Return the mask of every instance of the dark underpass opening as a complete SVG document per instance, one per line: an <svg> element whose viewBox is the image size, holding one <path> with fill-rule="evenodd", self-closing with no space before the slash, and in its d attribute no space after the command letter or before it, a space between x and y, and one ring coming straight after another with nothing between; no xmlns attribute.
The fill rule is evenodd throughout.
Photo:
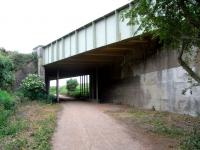
<svg viewBox="0 0 200 150"><path fill-rule="evenodd" d="M59 100L66 99L75 99L88 100L94 98L93 94L92 93L92 80L91 82L92 78L91 75L86 74L86 75L77 76L73 77L66 78L55 80L50 80L50 82L49 93L56 96L57 96L58 94Z"/></svg>
<svg viewBox="0 0 200 150"><path fill-rule="evenodd" d="M116 103L121 103L122 101L125 103L129 103L128 99L131 101L133 97L137 97L140 90L140 79L138 75L150 71L145 69L146 63L147 58L153 56L157 51L159 47L156 40L152 41L148 36L143 38L137 37L133 38L108 45L65 58L61 60L50 63L44 66L45 74L45 79L47 91L49 91L50 84L50 80L55 80L55 89L58 103L59 101L59 95L62 90L60 90L59 80L67 78L67 80L71 78L77 78L78 82L79 82L78 89L79 98L88 99L94 102L98 102L103 103L107 102ZM66 80L65 85L66 87Z"/></svg>

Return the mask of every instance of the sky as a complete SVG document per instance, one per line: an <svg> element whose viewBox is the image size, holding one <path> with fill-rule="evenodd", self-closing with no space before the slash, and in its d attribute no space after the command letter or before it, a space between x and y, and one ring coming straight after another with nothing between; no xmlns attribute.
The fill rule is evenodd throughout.
<svg viewBox="0 0 200 150"><path fill-rule="evenodd" d="M78 0L19 0L0 0L0 47L4 47L7 51L8 50L16 51L24 53L31 53L33 48L39 45L45 45L82 26L122 6L128 3L130 1L128 0Z"/></svg>
<svg viewBox="0 0 200 150"><path fill-rule="evenodd" d="M73 78L69 78L59 79L59 86L65 86L67 81L71 79L75 79L79 82L77 83L80 83L80 77L71 77ZM56 80L51 80L50 82L50 86L56 86ZM89 79L89 76L88 77ZM89 80L88 79L88 81L89 81Z"/></svg>

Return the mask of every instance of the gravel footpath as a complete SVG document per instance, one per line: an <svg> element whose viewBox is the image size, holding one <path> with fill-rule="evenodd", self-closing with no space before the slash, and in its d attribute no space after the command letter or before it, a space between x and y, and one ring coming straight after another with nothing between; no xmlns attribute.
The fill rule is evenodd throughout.
<svg viewBox="0 0 200 150"><path fill-rule="evenodd" d="M116 105L94 104L95 103L84 102L70 101L63 104L63 108L58 117L57 127L52 140L54 150L141 150L152 149L144 145L139 141L137 139L133 139L129 134L128 130L117 122L111 117L104 113L105 109L106 110L118 109Z"/></svg>

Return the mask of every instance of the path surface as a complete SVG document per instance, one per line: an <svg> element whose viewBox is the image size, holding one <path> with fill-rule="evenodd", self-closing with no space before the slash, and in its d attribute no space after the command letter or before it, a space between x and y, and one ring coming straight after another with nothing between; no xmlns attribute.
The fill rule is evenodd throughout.
<svg viewBox="0 0 200 150"><path fill-rule="evenodd" d="M52 140L54 150L139 150L150 149L152 148L141 143L141 141L132 138L126 128L120 124L111 117L103 112L112 109L120 109L115 105L106 105L96 104L84 102L71 101L69 102L63 103L63 109L60 113L58 119L57 127Z"/></svg>

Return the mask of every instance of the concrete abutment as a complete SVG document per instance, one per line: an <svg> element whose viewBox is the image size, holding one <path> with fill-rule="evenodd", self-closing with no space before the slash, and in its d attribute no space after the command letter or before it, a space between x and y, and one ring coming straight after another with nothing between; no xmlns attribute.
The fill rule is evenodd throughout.
<svg viewBox="0 0 200 150"><path fill-rule="evenodd" d="M119 104L127 104L132 106L144 108L149 109L155 108L156 110L174 112L184 114L196 115L200 113L200 87L194 87L192 90L192 95L189 91L184 95L182 94L182 90L189 86L187 73L182 68L178 63L177 58L177 54L175 50L164 49L159 50L152 55L147 56L137 60L132 59L133 54L129 53L125 58L126 60L118 64L114 64L110 67L99 70L99 96L101 102L109 102Z"/></svg>
<svg viewBox="0 0 200 150"><path fill-rule="evenodd" d="M188 81L188 77L185 71L179 65L177 59L177 54L175 50L167 49L163 48L160 51L160 47L150 51L153 52L147 52L151 50L147 48L145 49L138 49L138 51L131 51L125 53L121 59L115 63L109 63L105 65L99 66L95 66L90 68L84 66L77 71L76 68L84 64L75 64L73 68L65 69L68 64L67 64L62 68L60 69L59 76L61 78L77 76L81 76L82 85L81 92L84 93L87 85L85 83L87 79L83 76L88 75L91 77L88 79L90 82L89 89L89 98L96 102L104 103L105 102L109 102L119 104L125 104L133 106L138 107L149 109L155 108L156 110L163 111L177 112L177 113L194 115L194 116L200 113L200 88L196 87L192 89L192 95L189 91L185 95L181 94L183 89L189 86ZM56 70L51 70L47 67L45 67L45 78L47 89L49 89L49 80L57 78ZM195 65L196 69L199 69L199 64ZM139 57L135 57L136 52L137 52Z"/></svg>

